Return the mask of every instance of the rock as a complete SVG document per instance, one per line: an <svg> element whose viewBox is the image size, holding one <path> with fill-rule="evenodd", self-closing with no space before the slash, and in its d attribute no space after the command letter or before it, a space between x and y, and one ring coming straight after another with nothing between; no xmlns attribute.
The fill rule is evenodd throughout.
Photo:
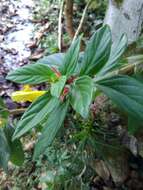
<svg viewBox="0 0 143 190"><path fill-rule="evenodd" d="M109 187L105 187L104 185L103 190L113 190Z"/></svg>
<svg viewBox="0 0 143 190"><path fill-rule="evenodd" d="M125 153L121 151L120 151L118 155L113 155L113 157L108 158L108 159L106 163L106 164L108 167L111 175L114 182L118 184L122 184L128 177L129 173L128 156L128 154L126 151Z"/></svg>
<svg viewBox="0 0 143 190"><path fill-rule="evenodd" d="M98 176L97 175L94 179L92 185L91 183L92 189L93 190L101 190L104 188L101 188L105 185L103 180Z"/></svg>
<svg viewBox="0 0 143 190"><path fill-rule="evenodd" d="M132 170L130 176L131 174L131 178L136 179L140 178L139 177L138 172L134 170Z"/></svg>
<svg viewBox="0 0 143 190"><path fill-rule="evenodd" d="M131 190L142 190L143 189L143 185L142 181L140 181L136 179L131 179L126 183L128 184L126 184L128 189Z"/></svg>
<svg viewBox="0 0 143 190"><path fill-rule="evenodd" d="M139 142L139 154L142 158L143 156L143 142Z"/></svg>
<svg viewBox="0 0 143 190"><path fill-rule="evenodd" d="M136 138L136 137L133 136L128 134L128 132L120 126L118 126L118 131L120 138L121 144L125 146L131 151L133 155L137 156L138 152L138 142Z"/></svg>
<svg viewBox="0 0 143 190"><path fill-rule="evenodd" d="M110 173L107 167L104 162L104 161L96 159L93 163L94 167L94 168L96 172L100 177L106 181L109 180L110 176ZM92 167L93 169L93 166Z"/></svg>

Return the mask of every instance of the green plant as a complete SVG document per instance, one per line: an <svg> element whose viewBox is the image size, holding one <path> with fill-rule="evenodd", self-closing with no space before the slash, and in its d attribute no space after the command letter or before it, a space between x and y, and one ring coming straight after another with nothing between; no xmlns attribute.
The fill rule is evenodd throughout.
<svg viewBox="0 0 143 190"><path fill-rule="evenodd" d="M0 99L0 145L1 143L0 152L0 167L2 167L6 172L7 170L8 162L10 161L14 164L18 166L19 166L23 163L24 159L24 154L20 140L16 140L12 141L12 137L14 132L14 127L9 125L8 121L9 113L9 112L1 98Z"/></svg>
<svg viewBox="0 0 143 190"><path fill-rule="evenodd" d="M35 64L30 64L9 73L6 79L22 84L27 84L32 85L39 84L44 82L48 82L47 92L32 103L19 121L13 136L13 140L19 138L33 128L37 128L41 124L42 128L41 134L36 144L34 154L34 160L44 153L48 146L50 146L60 128L66 120L65 118L74 110L76 114L81 116L87 122L92 101L101 93L103 93L113 100L122 110L135 120L143 120L143 83L132 76L127 76L127 74L123 72L129 67L134 67L134 64L128 65L120 59L126 48L127 44L127 40L124 34L119 41L112 44L111 33L108 26L103 26L102 28L95 32L87 44L86 48L84 53L80 53L80 44L81 38L79 37L70 47L66 54L56 54L46 57ZM83 139L92 134L92 125L87 130L83 129L79 136L79 139Z"/></svg>

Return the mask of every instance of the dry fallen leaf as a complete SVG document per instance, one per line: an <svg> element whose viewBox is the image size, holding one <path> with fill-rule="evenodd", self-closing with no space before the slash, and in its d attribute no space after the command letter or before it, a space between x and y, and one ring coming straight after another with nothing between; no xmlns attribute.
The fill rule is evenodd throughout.
<svg viewBox="0 0 143 190"><path fill-rule="evenodd" d="M44 49L38 49L30 56L30 60L37 60L44 56L44 52L45 53Z"/></svg>

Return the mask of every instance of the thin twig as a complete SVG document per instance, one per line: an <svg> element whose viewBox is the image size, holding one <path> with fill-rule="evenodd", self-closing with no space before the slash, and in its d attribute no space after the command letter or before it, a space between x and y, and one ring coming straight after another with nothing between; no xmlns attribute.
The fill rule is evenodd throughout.
<svg viewBox="0 0 143 190"><path fill-rule="evenodd" d="M58 28L58 46L60 53L62 49L62 15L64 6L64 2L66 1L62 0L59 14Z"/></svg>
<svg viewBox="0 0 143 190"><path fill-rule="evenodd" d="M84 167L80 174L79 174L78 178L81 179L86 170L86 169L87 168L85 164Z"/></svg>
<svg viewBox="0 0 143 190"><path fill-rule="evenodd" d="M84 9L80 22L76 32L74 36L73 41L74 42L78 36L83 26L83 25L85 18L87 10L91 2L91 0L89 0Z"/></svg>

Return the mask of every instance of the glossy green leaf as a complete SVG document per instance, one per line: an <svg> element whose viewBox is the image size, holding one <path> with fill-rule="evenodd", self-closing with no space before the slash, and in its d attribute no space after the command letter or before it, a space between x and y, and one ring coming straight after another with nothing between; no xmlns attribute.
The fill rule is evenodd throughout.
<svg viewBox="0 0 143 190"><path fill-rule="evenodd" d="M127 46L127 39L126 35L122 35L120 39L118 40L120 41L116 41L112 44L111 51L109 59L105 65L101 70L99 73L99 75L103 75L112 70L118 67L119 66L120 66L119 62L118 62L121 57L125 51Z"/></svg>
<svg viewBox="0 0 143 190"><path fill-rule="evenodd" d="M32 103L28 109L24 114L19 122L17 127L14 133L13 138L14 139L18 138L27 132L34 127L36 127L39 123L43 121L46 116L59 104L59 100L56 98L52 97L48 94L45 94L37 99L37 100Z"/></svg>
<svg viewBox="0 0 143 190"><path fill-rule="evenodd" d="M37 143L36 144L34 155L34 159L38 158L41 154L43 154L46 149L53 141L56 135L60 128L61 127L66 115L69 103L68 101L64 103L62 103L50 113L48 117L46 123L45 121L44 127L42 131L42 134L39 139Z"/></svg>
<svg viewBox="0 0 143 190"><path fill-rule="evenodd" d="M101 29L97 30L97 32L93 35L89 41L85 50L84 57L83 56L83 61L82 65L83 65L80 72L80 75L94 75L99 72L106 63L107 62L110 55L111 43L111 32L108 26L103 26Z"/></svg>
<svg viewBox="0 0 143 190"><path fill-rule="evenodd" d="M93 90L93 82L91 78L87 76L82 76L75 80L75 81L71 88L70 102L74 110L78 113L83 117L86 118L88 115L90 105L92 100Z"/></svg>
<svg viewBox="0 0 143 190"><path fill-rule="evenodd" d="M59 69L62 74L67 76L68 77L72 75L76 72L76 69L78 62L80 48L80 44L81 38L79 38L74 42L73 42L67 52L64 57L63 63L61 67Z"/></svg>
<svg viewBox="0 0 143 190"><path fill-rule="evenodd" d="M140 72L140 71L135 73L131 76L133 77L140 82L143 83L143 75L142 71Z"/></svg>
<svg viewBox="0 0 143 190"><path fill-rule="evenodd" d="M57 53L47 56L44 57L38 60L38 63L45 64L49 66L49 67L53 67L57 69L59 69L59 68L63 63L64 58L65 54L66 53Z"/></svg>
<svg viewBox="0 0 143 190"><path fill-rule="evenodd" d="M137 80L131 77L123 75L116 75L118 76L114 76L106 78L105 78L97 82L96 83L97 88L101 90L103 92L110 98L124 111L128 113L132 117L142 121L143 119L143 84Z"/></svg>
<svg viewBox="0 0 143 190"><path fill-rule="evenodd" d="M24 84L38 84L44 82L52 81L57 79L56 75L52 69L46 65L44 64L31 64L24 66L15 70L10 72L7 76L6 79L17 83Z"/></svg>
<svg viewBox="0 0 143 190"><path fill-rule="evenodd" d="M57 97L57 99L60 95L65 85L67 78L66 76L61 76L57 82L51 84L51 95Z"/></svg>
<svg viewBox="0 0 143 190"><path fill-rule="evenodd" d="M128 120L128 133L131 135L135 135L142 131L143 130L143 126L142 121L132 118L134 117L129 117Z"/></svg>
<svg viewBox="0 0 143 190"><path fill-rule="evenodd" d="M40 63L48 65L50 68L55 68L60 71L63 63L64 61L65 53L56 53L48 56L46 56L41 59L39 59L37 63ZM84 52L80 52L79 55L77 66L75 70L75 74L78 74L80 72L82 65L83 55L84 57Z"/></svg>
<svg viewBox="0 0 143 190"><path fill-rule="evenodd" d="M14 128L13 127L8 125L8 126L5 127L4 130L5 135L9 146L10 152L10 161L14 164L18 166L22 165L24 161L24 154L21 142L19 141L21 140L16 140L12 141L12 137L14 132Z"/></svg>
<svg viewBox="0 0 143 190"><path fill-rule="evenodd" d="M2 129L0 129L0 167L1 167L6 171L7 171L7 167L10 156L10 151L7 140L4 133Z"/></svg>

